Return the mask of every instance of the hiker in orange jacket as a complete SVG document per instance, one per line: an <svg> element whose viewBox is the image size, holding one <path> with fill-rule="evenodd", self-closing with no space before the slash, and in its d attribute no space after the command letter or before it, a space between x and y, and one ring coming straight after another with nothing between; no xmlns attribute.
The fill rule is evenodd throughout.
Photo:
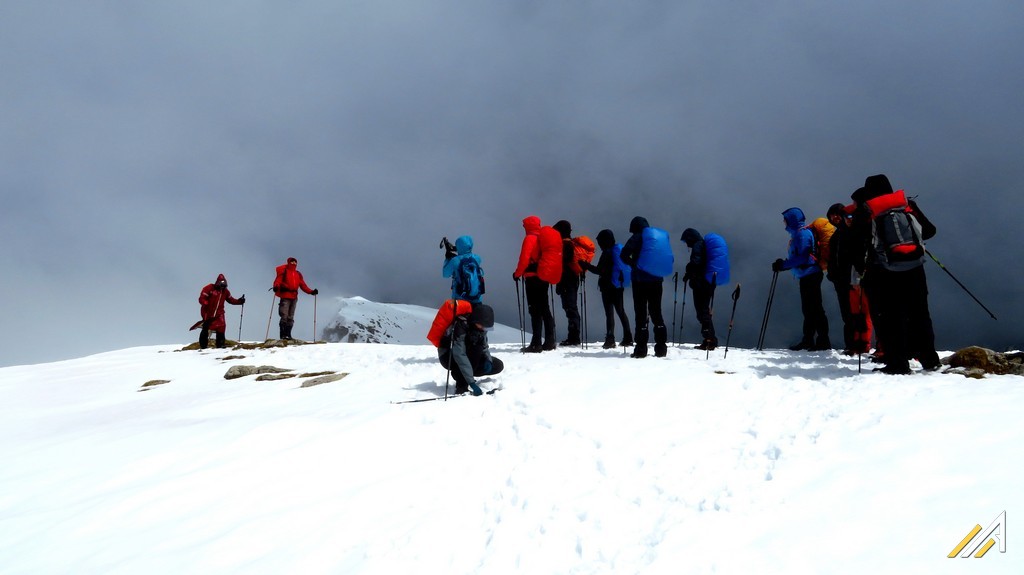
<svg viewBox="0 0 1024 575"><path fill-rule="evenodd" d="M310 295L318 295L318 289L310 289L305 282L301 273L297 269L297 258L289 257L286 264L276 267L276 275L273 286L273 291L280 300L279 307L279 315L280 339L288 340L292 339L291 331L294 324L294 317L299 289Z"/></svg>
<svg viewBox="0 0 1024 575"><path fill-rule="evenodd" d="M554 320L547 297L550 286L559 282L562 272L562 239L560 234L549 226L541 226L541 221L539 217L532 215L523 219L525 235L517 267L512 276L517 282L524 277L527 304L531 322L532 337L531 343L521 351L531 353L556 349Z"/></svg>

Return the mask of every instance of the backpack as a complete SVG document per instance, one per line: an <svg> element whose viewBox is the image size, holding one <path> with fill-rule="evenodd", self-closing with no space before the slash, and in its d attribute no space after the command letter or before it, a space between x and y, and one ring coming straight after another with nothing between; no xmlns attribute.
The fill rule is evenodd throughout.
<svg viewBox="0 0 1024 575"><path fill-rule="evenodd" d="M651 275L663 278L673 273L674 258L668 233L662 229L648 226L642 230L642 244L637 260L637 268Z"/></svg>
<svg viewBox="0 0 1024 575"><path fill-rule="evenodd" d="M471 256L461 258L453 274L452 287L454 295L460 299L478 302L485 291L485 284L484 273L476 258Z"/></svg>
<svg viewBox="0 0 1024 575"><path fill-rule="evenodd" d="M594 242L588 236L580 236L571 239L572 246L574 251L572 260L570 262L570 269L577 275L583 274L585 270L582 269L578 262L581 260L591 263L596 251Z"/></svg>
<svg viewBox="0 0 1024 575"><path fill-rule="evenodd" d="M557 284L561 280L563 260L563 243L561 234L551 226L542 226L538 232L537 247L537 261L536 274L538 278L550 284Z"/></svg>
<svg viewBox="0 0 1024 575"><path fill-rule="evenodd" d="M813 255L816 262L823 271L827 271L827 266L830 253L830 240L836 229L825 217L819 217L804 227L812 232L814 239L814 244Z"/></svg>
<svg viewBox="0 0 1024 575"><path fill-rule="evenodd" d="M469 314L472 310L472 304L464 300L446 300L439 308L432 323L430 330L428 331L427 338L435 347L440 347L442 339L453 324L457 317Z"/></svg>
<svg viewBox="0 0 1024 575"><path fill-rule="evenodd" d="M720 286L730 283L730 270L729 257L727 245L723 237L715 233L710 233L704 236L705 254L706 267L705 270L705 280L709 283Z"/></svg>
<svg viewBox="0 0 1024 575"><path fill-rule="evenodd" d="M903 191L899 191L876 197L866 202L871 217L872 249L877 263L891 271L906 271L922 265L925 252L922 227L912 213Z"/></svg>
<svg viewBox="0 0 1024 575"><path fill-rule="evenodd" d="M610 279L613 287L618 288L630 287L631 283L631 267L621 260L620 255L623 244L616 244L611 248L612 264L612 274Z"/></svg>

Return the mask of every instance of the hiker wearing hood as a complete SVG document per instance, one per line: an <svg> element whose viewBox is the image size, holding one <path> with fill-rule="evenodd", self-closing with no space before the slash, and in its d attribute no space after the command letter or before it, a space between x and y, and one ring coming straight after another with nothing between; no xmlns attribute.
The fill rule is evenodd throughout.
<svg viewBox="0 0 1024 575"><path fill-rule="evenodd" d="M225 302L235 305L241 305L245 303L245 296L235 299L227 288L227 282L224 274L219 274L215 282L207 285L202 289L198 300L201 306L202 327L199 337L199 349L207 349L210 330L215 333L215 348L224 348L226 341L225 335L226 325L224 310Z"/></svg>
<svg viewBox="0 0 1024 575"><path fill-rule="evenodd" d="M292 339L291 331L294 324L294 319L299 289L310 295L318 295L318 289L311 289L307 286L301 273L297 269L297 259L291 256L284 265L277 266L275 279L273 285L273 291L280 300L279 307L279 317L280 339L288 340Z"/></svg>
<svg viewBox="0 0 1024 575"><path fill-rule="evenodd" d="M445 261L442 268L442 277L447 278L452 278L452 299L464 299L473 303L480 303L483 295L483 279L482 262L480 256L473 252L473 239L468 234L458 237L453 247L445 237L444 241L446 246ZM468 263L471 261L474 265L467 267L462 266L464 261ZM470 274L477 277L465 277Z"/></svg>
<svg viewBox="0 0 1024 575"><path fill-rule="evenodd" d="M688 227L682 234L680 239L690 248L690 259L686 265L683 279L684 285L688 283L692 291L693 306L698 320L701 326L702 343L696 348L703 350L714 350L718 344L712 317L711 306L716 286L707 280L707 253L704 238L699 231Z"/></svg>
<svg viewBox="0 0 1024 575"><path fill-rule="evenodd" d="M645 229L650 228L648 221L644 217L637 216L632 219L629 228L631 235L620 252L620 258L631 268L635 323L633 358L643 358L647 356L647 346L649 339L649 322L653 324L655 340L655 356L660 357L667 355L667 330L662 313L663 277L645 271L643 256L650 253L644 249ZM670 250L668 254L654 254L654 257L671 260Z"/></svg>
<svg viewBox="0 0 1024 575"><path fill-rule="evenodd" d="M530 344L521 351L535 353L556 349L554 319L547 298L550 285L558 283L562 273L562 236L550 226L542 226L539 217L532 215L525 218L522 223L525 234L516 270L512 274L517 283L522 278L525 284L526 300L531 321L532 338Z"/></svg>
<svg viewBox="0 0 1024 575"><path fill-rule="evenodd" d="M559 344L563 346L581 346L581 319L578 304L580 277L573 269L575 254L571 236L572 229L570 223L566 220L561 220L552 226L559 233L562 240L562 250L563 256L561 277L556 286L556 294L560 296L561 305L567 319L568 336Z"/></svg>
<svg viewBox="0 0 1024 575"><path fill-rule="evenodd" d="M794 351L803 350L817 351L831 349L828 321L823 306L821 292L823 273L816 259L815 238L813 232L805 226L805 216L800 208L795 207L785 210L782 214L786 230L791 236L787 259L777 259L772 265L773 272L788 270L799 280L802 312L803 316L803 335L801 341L789 348Z"/></svg>
<svg viewBox="0 0 1024 575"><path fill-rule="evenodd" d="M598 233L597 242L602 251L596 266L584 260L577 261L581 268L590 271L598 276L598 287L601 293L606 319L606 335L603 349L615 348L615 314L619 318L623 331L623 339L619 345L632 346L633 342L629 320L624 308L623 298L624 288L629 286L631 277L630 268L623 263L619 257L622 246L616 244L613 232L607 228Z"/></svg>

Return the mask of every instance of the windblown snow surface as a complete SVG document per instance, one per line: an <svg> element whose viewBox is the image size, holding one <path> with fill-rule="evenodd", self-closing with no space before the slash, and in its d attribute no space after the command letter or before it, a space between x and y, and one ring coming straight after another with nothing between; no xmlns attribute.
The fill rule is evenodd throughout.
<svg viewBox="0 0 1024 575"><path fill-rule="evenodd" d="M395 401L444 395L446 376L431 345L311 344L272 350L182 352L181 345L132 348L58 363L0 368L0 572L7 574L295 574L814 573L1024 573L1024 540L996 527L996 545L981 558L946 557L978 525L985 529L1004 512L1011 526L1024 510L1023 377L1003 375L975 381L953 374L878 375L833 352L720 350L710 353L673 346L667 358L631 359L620 350L565 348L537 355L519 353L517 344L497 344L493 352L507 363L505 372L480 383L496 394L403 405ZM348 372L342 380L303 388L304 378L256 382L255 375L227 381L223 375L233 365L270 365L300 373ZM150 380L169 380L141 391Z"/></svg>

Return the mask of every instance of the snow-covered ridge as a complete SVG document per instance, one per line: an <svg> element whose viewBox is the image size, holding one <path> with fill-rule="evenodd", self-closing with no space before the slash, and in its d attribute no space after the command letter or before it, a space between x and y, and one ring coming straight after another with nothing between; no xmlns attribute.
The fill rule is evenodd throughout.
<svg viewBox="0 0 1024 575"><path fill-rule="evenodd" d="M438 309L414 305L374 302L358 296L349 298L336 298L336 304L340 308L335 316L321 332L321 338L328 342L357 343L383 343L413 345L421 345L427 342L426 335ZM488 338L491 343L511 343L521 341L519 329L497 323Z"/></svg>

